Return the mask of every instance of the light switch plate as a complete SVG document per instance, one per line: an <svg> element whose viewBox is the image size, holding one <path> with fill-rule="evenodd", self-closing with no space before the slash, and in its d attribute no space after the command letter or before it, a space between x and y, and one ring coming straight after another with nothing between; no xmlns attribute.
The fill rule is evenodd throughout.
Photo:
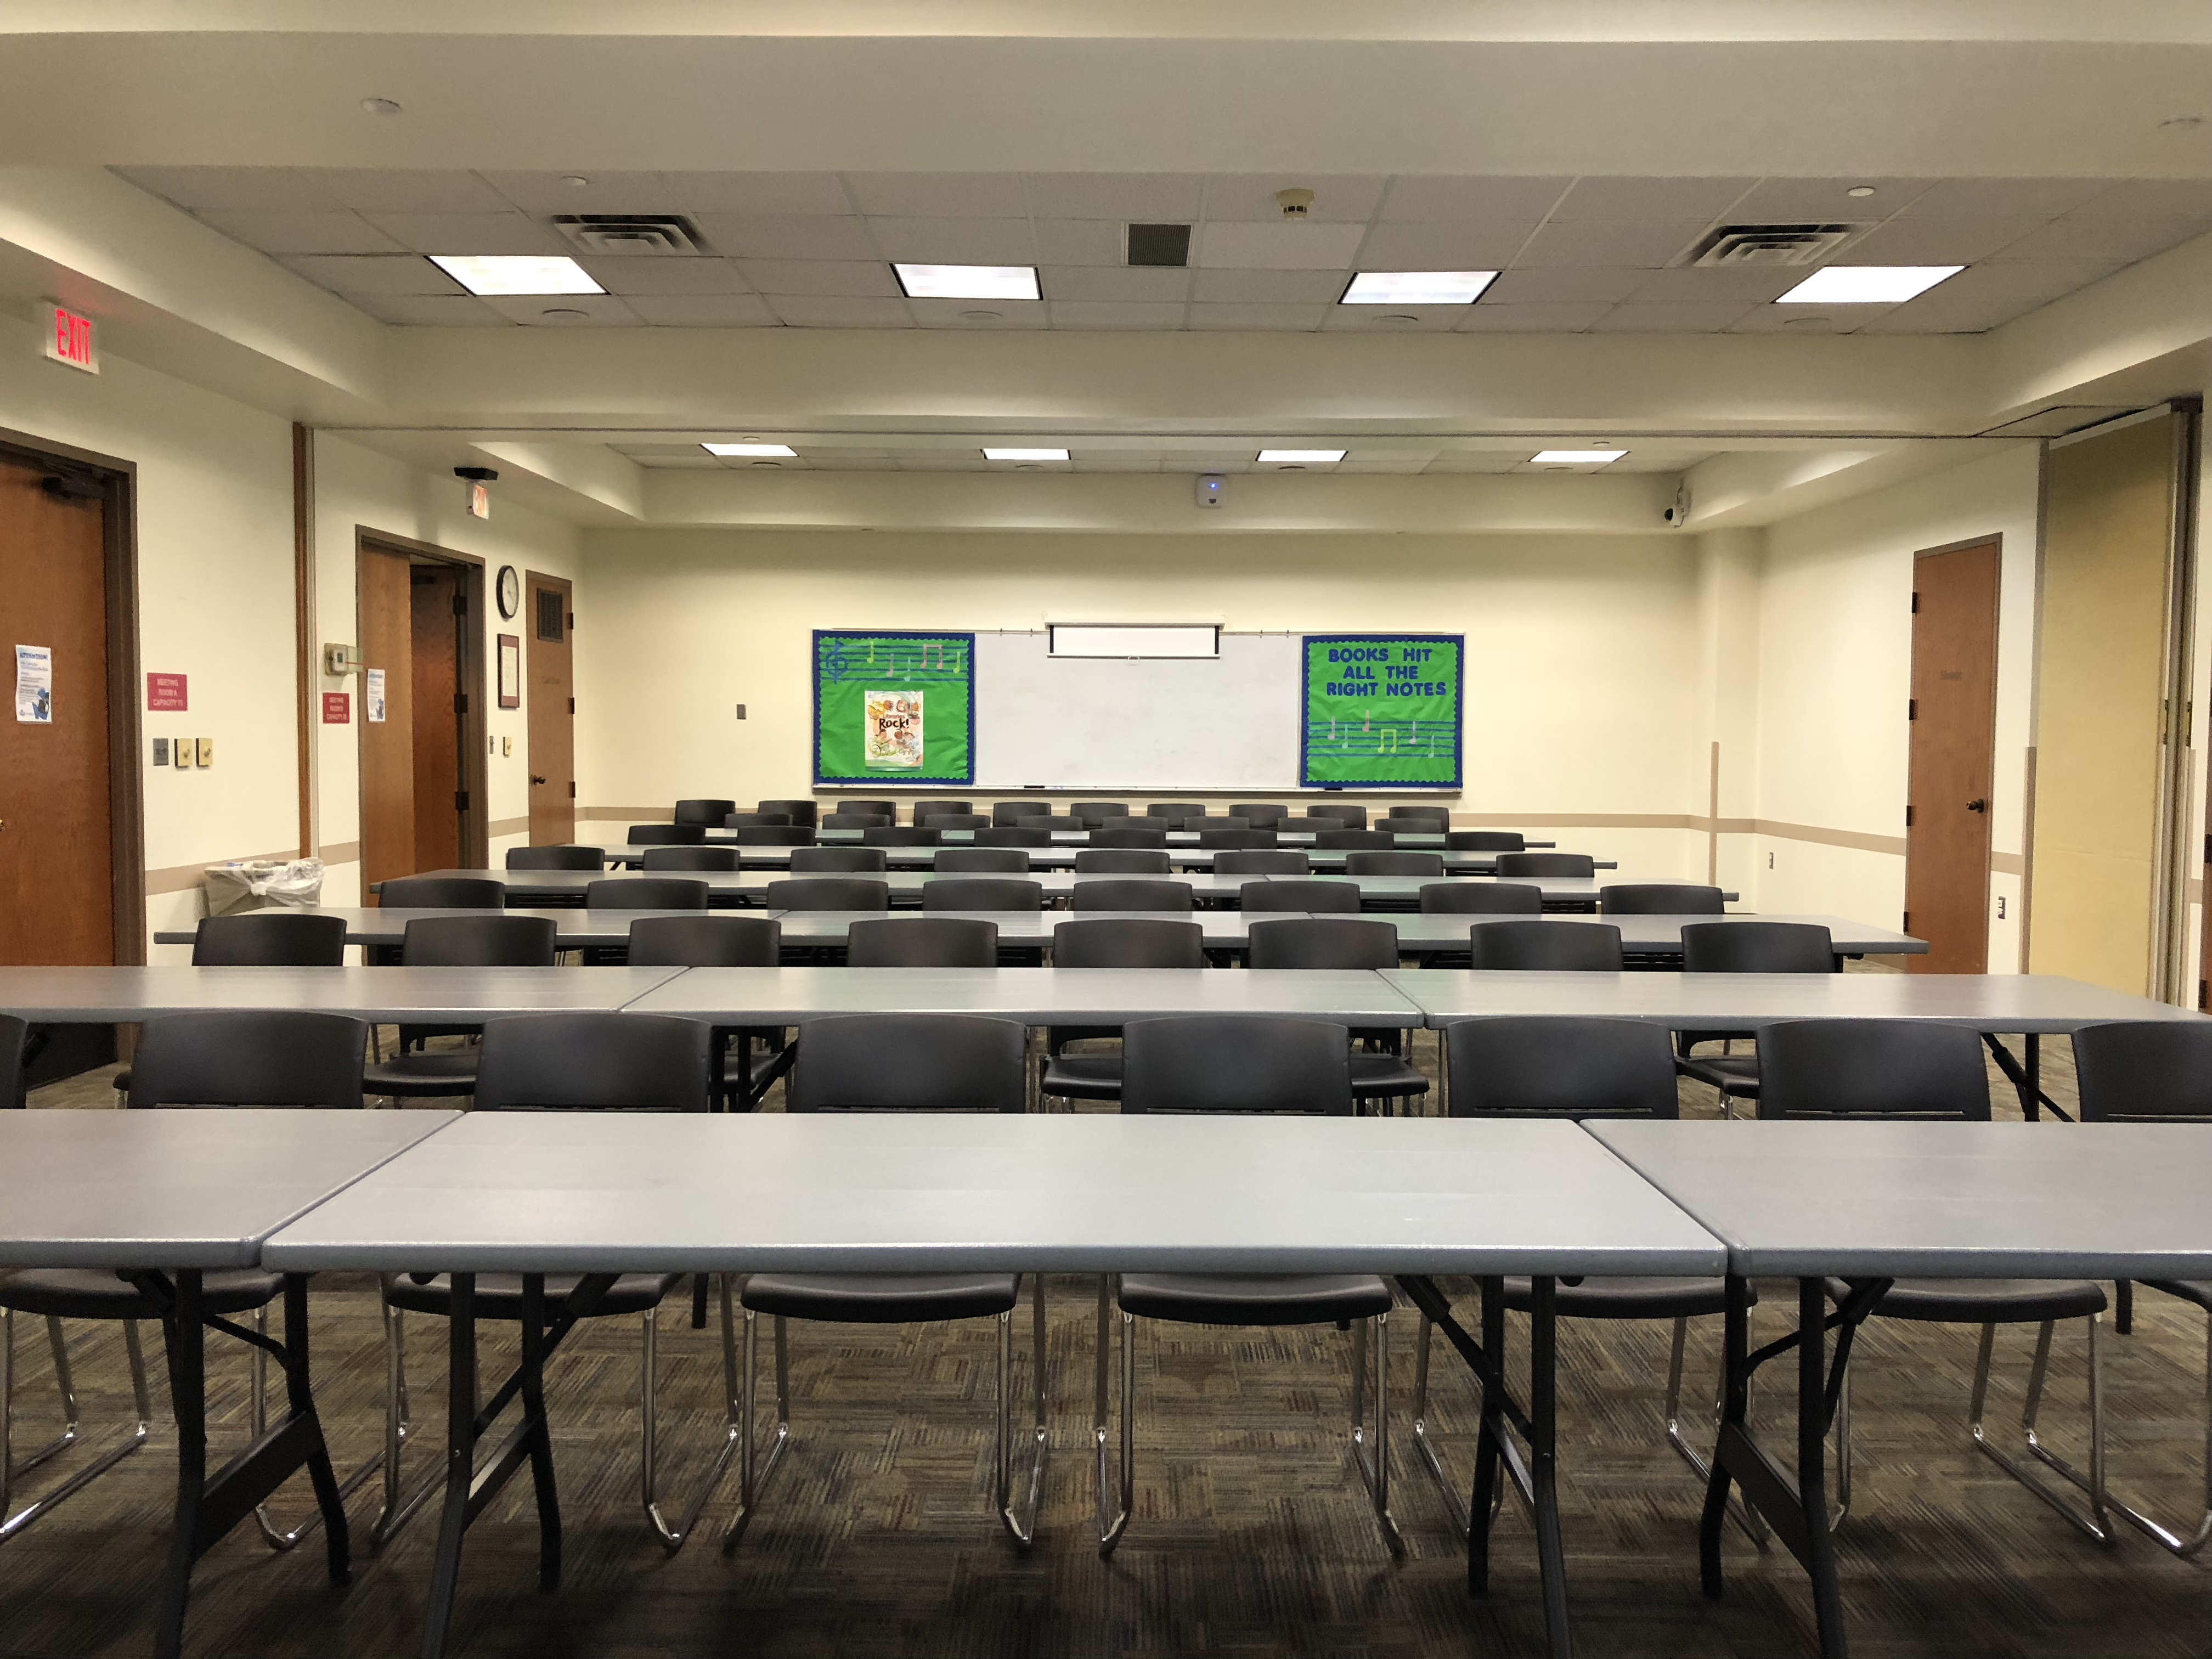
<svg viewBox="0 0 2212 1659"><path fill-rule="evenodd" d="M215 747L213 739L201 738L197 740L197 765L201 768L210 768L215 763Z"/></svg>
<svg viewBox="0 0 2212 1659"><path fill-rule="evenodd" d="M192 739L180 738L174 740L172 750L174 766L179 769L190 769L194 763L195 745Z"/></svg>
<svg viewBox="0 0 2212 1659"><path fill-rule="evenodd" d="M512 754L512 737L503 737L501 740L501 751L502 757L510 757Z"/></svg>

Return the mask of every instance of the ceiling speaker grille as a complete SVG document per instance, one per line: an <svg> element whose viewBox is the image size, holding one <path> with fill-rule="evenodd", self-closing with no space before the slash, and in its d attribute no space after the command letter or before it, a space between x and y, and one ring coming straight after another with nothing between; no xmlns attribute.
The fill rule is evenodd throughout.
<svg viewBox="0 0 2212 1659"><path fill-rule="evenodd" d="M556 216L552 224L567 240L583 252L598 255L657 256L694 256L708 252L694 226L681 215L584 214Z"/></svg>
<svg viewBox="0 0 2212 1659"><path fill-rule="evenodd" d="M1692 267L1793 266L1812 265L1827 258L1869 228L1860 223L1790 223L1787 224L1722 226L1701 238L1681 263Z"/></svg>

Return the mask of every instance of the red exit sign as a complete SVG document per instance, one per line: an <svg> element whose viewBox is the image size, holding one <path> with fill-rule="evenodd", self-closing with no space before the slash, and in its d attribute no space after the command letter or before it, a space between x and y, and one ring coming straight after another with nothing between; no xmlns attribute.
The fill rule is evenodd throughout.
<svg viewBox="0 0 2212 1659"><path fill-rule="evenodd" d="M44 355L50 359L89 373L99 373L93 319L73 312L56 301L45 303Z"/></svg>

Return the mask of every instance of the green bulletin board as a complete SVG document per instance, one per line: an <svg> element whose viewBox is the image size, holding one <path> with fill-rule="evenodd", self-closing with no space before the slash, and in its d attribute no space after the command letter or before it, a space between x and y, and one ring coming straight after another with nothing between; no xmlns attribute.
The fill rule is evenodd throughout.
<svg viewBox="0 0 2212 1659"><path fill-rule="evenodd" d="M817 630L813 635L815 669L815 780L817 784L969 784L973 778L975 699L972 633L842 632Z"/></svg>
<svg viewBox="0 0 2212 1659"><path fill-rule="evenodd" d="M1300 786L1457 787L1461 783L1462 635L1306 635L1304 641Z"/></svg>

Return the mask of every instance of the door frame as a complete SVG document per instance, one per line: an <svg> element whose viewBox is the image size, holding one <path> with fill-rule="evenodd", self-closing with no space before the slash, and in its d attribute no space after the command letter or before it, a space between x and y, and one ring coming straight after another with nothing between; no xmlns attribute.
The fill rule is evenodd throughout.
<svg viewBox="0 0 2212 1659"><path fill-rule="evenodd" d="M528 684L528 653L538 641L536 619L532 612L532 593L535 587L557 588L563 592L564 643L569 655L569 749L571 841L577 834L582 810L574 791L575 754L574 727L575 664L574 638L574 579L538 572L526 568L522 573L525 661L524 680ZM525 703L526 779L532 775L535 762L529 751L529 719L532 710ZM528 816L528 804L526 797L526 819Z"/></svg>
<svg viewBox="0 0 2212 1659"><path fill-rule="evenodd" d="M461 811L459 841L465 867L484 868L489 862L489 819L484 643L484 559L364 525L356 525L355 635L360 635L361 574L364 559L373 554L414 560L417 557L459 568L469 613L467 625L459 629L460 650L459 678L466 701L460 736L467 807ZM368 738L365 704L357 726L356 777L358 823L366 823L366 803L362 796L361 751Z"/></svg>
<svg viewBox="0 0 2212 1659"><path fill-rule="evenodd" d="M113 954L117 965L143 965L146 959L148 926L144 859L143 792L135 462L0 427L0 453L11 459L88 477L102 487L106 616Z"/></svg>

